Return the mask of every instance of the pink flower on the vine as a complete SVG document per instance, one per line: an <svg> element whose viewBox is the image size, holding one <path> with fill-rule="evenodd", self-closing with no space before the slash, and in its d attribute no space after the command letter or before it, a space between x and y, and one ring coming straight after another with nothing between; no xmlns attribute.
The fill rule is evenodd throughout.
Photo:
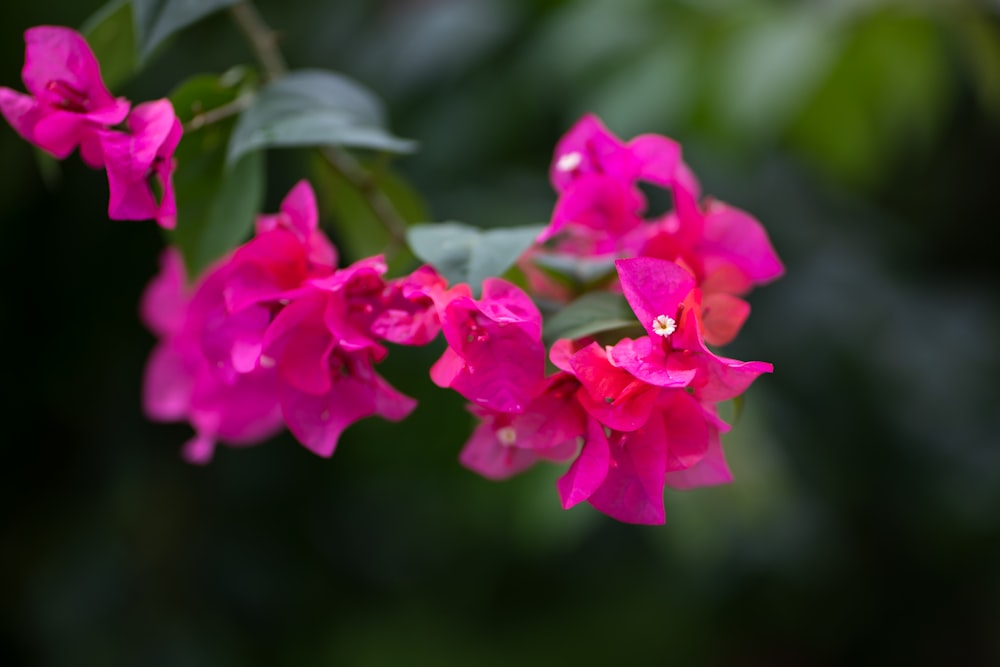
<svg viewBox="0 0 1000 667"><path fill-rule="evenodd" d="M541 339L541 315L531 299L518 287L499 278L488 278L484 281L482 299L473 299L466 284L458 285L438 299L438 311L448 348L431 369L431 378L438 386L451 388L478 406L502 412L521 413L534 397L543 378L545 349Z"/></svg>
<svg viewBox="0 0 1000 667"><path fill-rule="evenodd" d="M147 363L144 380L143 405L149 418L159 421L188 421L195 430L195 436L184 447L184 457L192 463L207 463L212 457L217 440L232 445L255 445L281 430L282 422L273 370L259 366L248 372L226 376L220 374L203 352L202 339L207 319L218 315L213 305L222 303L221 284L217 273L211 273L191 289L186 287L183 266L179 253L171 249L164 253L161 271L144 293L141 308L142 320L161 338Z"/></svg>
<svg viewBox="0 0 1000 667"><path fill-rule="evenodd" d="M715 345L724 345L735 337L749 313L750 307L740 296L746 294L752 287L765 284L782 276L784 268L760 223L746 212L716 200L708 199L702 208L693 206L667 214L663 219L641 230L645 237L638 250L638 255L659 258L679 263L691 272L703 295L702 311L706 340Z"/></svg>
<svg viewBox="0 0 1000 667"><path fill-rule="evenodd" d="M710 402L730 399L740 394L762 373L771 372L774 366L765 362L744 362L715 355L705 345L699 293L692 275L675 263L655 258L642 257L615 261L625 297L648 335L635 341L626 339L608 350L608 358L613 364L645 382L659 386L675 386L672 379L679 373L694 371L694 375L686 384L699 399Z"/></svg>
<svg viewBox="0 0 1000 667"><path fill-rule="evenodd" d="M219 284L219 288L210 292L215 300L210 303L198 302L205 312L201 337L202 350L221 376L232 378L237 374L252 371L258 364L265 331L282 305L311 278L322 278L332 274L336 260L336 250L318 227L318 217L314 194L308 182L302 180L286 195L277 214L257 216L256 236L236 249L230 256L218 264L204 280Z"/></svg>
<svg viewBox="0 0 1000 667"><path fill-rule="evenodd" d="M163 99L136 105L126 120L127 131L107 130L100 133L100 137L110 190L108 214L112 220L134 220L155 219L163 228L172 229L176 223L176 205L172 182L172 176L175 166L173 154L182 136L182 127L169 100Z"/></svg>
<svg viewBox="0 0 1000 667"><path fill-rule="evenodd" d="M104 165L98 134L99 129L122 123L131 107L127 100L113 97L103 83L98 62L84 38L72 29L56 26L37 26L27 30L24 35L26 46L22 79L30 94L26 95L5 87L0 87L0 111L15 130L28 141L60 159L65 158L79 145L82 159L93 168Z"/></svg>
<svg viewBox="0 0 1000 667"><path fill-rule="evenodd" d="M585 433L585 414L575 399L578 384L571 374L561 372L547 378L538 396L532 400L523 412L515 414L486 409L471 404L468 409L481 420L458 457L464 466L490 479L505 479L526 469L539 460L560 462L571 459L577 452L577 439Z"/></svg>
<svg viewBox="0 0 1000 667"><path fill-rule="evenodd" d="M405 418L415 407L416 401L398 392L374 371L374 363L383 359L387 352L371 335L370 326L378 311L385 286L381 277L386 268L382 258L368 258L322 279L312 279L291 297L291 301L276 316L266 332L260 364L276 370L282 412L288 428L303 445L320 456L331 457L343 431L359 419L375 415L395 421Z"/></svg>
<svg viewBox="0 0 1000 667"><path fill-rule="evenodd" d="M550 170L552 184L560 195L549 225L538 238L539 243L556 239L556 248L563 252L581 256L604 255L633 255L644 237L641 233L647 201L636 185L641 181L672 189L678 210L693 207L698 195L698 183L681 158L679 144L669 138L654 134L641 135L626 143L614 136L595 116L586 115L558 142Z"/></svg>
<svg viewBox="0 0 1000 667"><path fill-rule="evenodd" d="M719 425L695 398L682 389L660 390L656 395L655 407L640 428L628 431L609 429L596 419L589 419L585 443L579 455L557 484L564 508L568 509L585 500L599 511L621 521L644 524L663 524L665 517L663 498L664 486L668 484L682 488L728 482L731 478L719 445Z"/></svg>

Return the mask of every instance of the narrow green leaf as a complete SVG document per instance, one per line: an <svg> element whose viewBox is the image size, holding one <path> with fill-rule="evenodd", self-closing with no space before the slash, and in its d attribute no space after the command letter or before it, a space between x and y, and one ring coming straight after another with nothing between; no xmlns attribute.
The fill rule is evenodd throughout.
<svg viewBox="0 0 1000 667"><path fill-rule="evenodd" d="M637 326L636 318L622 295L610 292L593 292L584 295L571 303L546 321L544 326L543 337L549 343L561 338L574 339L603 332Z"/></svg>
<svg viewBox="0 0 1000 667"><path fill-rule="evenodd" d="M103 80L106 86L112 91L129 80L138 69L132 15L132 6L128 0L111 0L89 17L81 27L81 31L99 61Z"/></svg>
<svg viewBox="0 0 1000 667"><path fill-rule="evenodd" d="M539 225L498 228L484 230L461 223L447 222L416 225L409 229L407 239L417 257L432 265L452 283L466 282L477 294L484 278L504 274L532 244L544 227Z"/></svg>
<svg viewBox="0 0 1000 667"><path fill-rule="evenodd" d="M208 15L236 3L239 0L132 0L134 11L134 27L139 49L139 55L142 60L146 59L153 50L174 33L194 23Z"/></svg>
<svg viewBox="0 0 1000 667"><path fill-rule="evenodd" d="M360 84L342 75L320 70L300 70L290 73L262 89L250 107L242 113L231 138L228 159L232 163L249 151L270 147L315 146L343 146L395 152L413 151L416 143L393 136L384 126L384 114L379 99Z"/></svg>
<svg viewBox="0 0 1000 667"><path fill-rule="evenodd" d="M178 223L171 240L180 248L191 278L196 277L209 265L248 237L256 214L262 205L265 183L263 154L258 152L247 155L231 166L226 162L226 147L236 120L231 117L186 133L175 154L178 166L174 178L178 209ZM217 77L208 75L195 77L182 84L170 97L181 120L190 120L199 114L230 102L238 97L246 84L246 77L236 70Z"/></svg>

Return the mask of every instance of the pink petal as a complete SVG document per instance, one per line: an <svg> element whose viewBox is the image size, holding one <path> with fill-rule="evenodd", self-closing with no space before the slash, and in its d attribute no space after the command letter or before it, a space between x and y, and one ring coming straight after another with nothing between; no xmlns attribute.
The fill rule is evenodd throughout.
<svg viewBox="0 0 1000 667"><path fill-rule="evenodd" d="M627 146L639 165L638 178L665 187L672 186L678 180L677 171L680 163L681 149L677 142L661 135L648 134L638 136L632 139Z"/></svg>
<svg viewBox="0 0 1000 667"><path fill-rule="evenodd" d="M209 463L213 457L216 444L215 438L211 434L198 431L195 436L184 445L182 452L182 458L189 463L200 465L205 465Z"/></svg>
<svg viewBox="0 0 1000 667"><path fill-rule="evenodd" d="M745 301L730 294L718 292L704 295L702 302L702 321L705 328L704 339L709 345L722 346L732 341L738 333L750 312L750 305Z"/></svg>
<svg viewBox="0 0 1000 667"><path fill-rule="evenodd" d="M280 204L280 211L286 215L292 230L297 234L303 243L309 239L312 233L318 226L318 209L315 194L309 182L303 179L296 183Z"/></svg>
<svg viewBox="0 0 1000 667"><path fill-rule="evenodd" d="M668 471L665 477L665 483L669 486L676 489L687 489L728 483L732 481L733 477L724 456L718 431L710 428L708 447L703 457L691 467L680 470Z"/></svg>
<svg viewBox="0 0 1000 667"><path fill-rule="evenodd" d="M611 445L611 464L604 482L587 500L596 509L618 520L630 523L657 525L664 523L665 517L663 502L666 450L662 429L656 427L660 420L651 420L650 426L631 433L617 435Z"/></svg>
<svg viewBox="0 0 1000 667"><path fill-rule="evenodd" d="M19 93L6 87L0 87L0 111L13 128L25 139L34 143L34 129L41 115L41 111L38 103L33 97ZM64 158L70 151L56 157Z"/></svg>
<svg viewBox="0 0 1000 667"><path fill-rule="evenodd" d="M696 374L696 370L679 366L674 355L666 355L658 344L662 339L658 337L654 339L647 336L636 340L624 339L612 347L608 347L606 351L608 359L613 365L626 371L637 379L652 385L665 388L684 387L690 384Z"/></svg>
<svg viewBox="0 0 1000 667"><path fill-rule="evenodd" d="M644 328L651 337L657 336L653 327L654 320L662 314L674 318L679 304L684 300L694 287L694 279L689 273L673 262L649 257L618 260L615 262L624 295Z"/></svg>
<svg viewBox="0 0 1000 667"><path fill-rule="evenodd" d="M360 419L374 414L376 410L374 397L370 387L354 378L340 377L333 385L330 391L322 396L304 393L287 384L281 385L281 406L285 421L293 435L309 450L322 457L330 457L334 452L340 436L347 427Z"/></svg>
<svg viewBox="0 0 1000 667"><path fill-rule="evenodd" d="M27 30L24 35L26 45L24 66L22 70L22 77L27 88L33 95L41 100L54 99L55 103L62 100L57 91L49 88L50 82L58 81L80 93L90 104L91 108L102 108L112 105L114 100L103 83L98 62L86 41L77 31L59 26L36 26ZM120 122L124 116L114 122Z"/></svg>
<svg viewBox="0 0 1000 667"><path fill-rule="evenodd" d="M143 293L140 304L140 318L147 327L160 337L178 332L183 323L189 298L187 294L185 273L181 254L173 247L165 249L160 258L160 271L149 284Z"/></svg>
<svg viewBox="0 0 1000 667"><path fill-rule="evenodd" d="M144 373L142 397L144 414L151 420L168 422L182 420L186 418L194 389L195 378L199 365L198 360L184 355L181 349L161 341L153 350L147 362Z"/></svg>
<svg viewBox="0 0 1000 667"><path fill-rule="evenodd" d="M711 201L705 215L704 241L709 250L721 257L720 261L726 261L735 264L753 284L762 284L773 280L784 274L784 267L777 255L762 225L752 216L746 212L718 201Z"/></svg>
<svg viewBox="0 0 1000 667"><path fill-rule="evenodd" d="M557 487L564 509L568 509L581 502L589 499L592 495L604 482L609 472L610 452L608 441L602 426L594 420L589 420L586 441L579 455L567 471L557 482Z"/></svg>
<svg viewBox="0 0 1000 667"><path fill-rule="evenodd" d="M499 443L492 424L480 423L464 446L459 456L460 463L467 468L491 480L501 480L506 479L527 469L538 461L538 457L533 451Z"/></svg>

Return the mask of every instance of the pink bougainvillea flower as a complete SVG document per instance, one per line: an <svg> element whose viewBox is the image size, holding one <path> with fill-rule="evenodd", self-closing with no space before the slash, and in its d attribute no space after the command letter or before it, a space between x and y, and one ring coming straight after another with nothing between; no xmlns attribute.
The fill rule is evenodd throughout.
<svg viewBox="0 0 1000 667"><path fill-rule="evenodd" d="M563 194L576 180L592 174L600 174L631 183L640 180L670 188L680 185L697 200L698 184L693 174L681 159L681 146L675 141L662 135L648 134L640 135L625 143L608 130L596 116L587 113L557 143L550 169L550 179L556 191Z"/></svg>
<svg viewBox="0 0 1000 667"><path fill-rule="evenodd" d="M134 220L155 219L163 228L172 229L176 223L176 206L172 182L172 176L175 166L173 155L183 131L172 105L167 98L137 105L127 117L127 132L112 130L101 131L100 137L109 183L110 192L108 214L112 220Z"/></svg>
<svg viewBox="0 0 1000 667"><path fill-rule="evenodd" d="M586 115L558 142L550 170L550 178L559 196L551 221L537 239L564 253L581 256L603 255L634 256L649 233L644 230L646 199L637 186L642 181L672 190L677 211L685 215L695 210L700 188L694 175L681 159L680 145L669 138L651 134L637 136L627 143L617 138L594 116Z"/></svg>
<svg viewBox="0 0 1000 667"><path fill-rule="evenodd" d="M552 215L550 223L538 238L539 243L561 236L556 248L564 253L585 256L612 254L620 250L624 239L643 222L641 215L646 205L645 198L632 184L622 180L595 173L582 176L573 181L560 196Z"/></svg>
<svg viewBox="0 0 1000 667"><path fill-rule="evenodd" d="M440 300L447 289L447 282L432 266L423 265L407 276L387 282L378 311L370 325L371 332L380 339L403 345L423 345L432 341L440 331L440 321L435 300Z"/></svg>
<svg viewBox="0 0 1000 667"><path fill-rule="evenodd" d="M482 299L472 299L464 285L450 290L447 296L439 298L438 309L443 332L449 347L431 369L431 378L439 386L452 388L474 404L501 412L522 412L535 395L543 379L545 350L541 340L541 315L529 297L516 286L499 278L488 278L484 281Z"/></svg>
<svg viewBox="0 0 1000 667"><path fill-rule="evenodd" d="M276 369L282 410L287 427L303 445L320 456L332 456L343 430L360 419L375 415L394 421L405 418L417 404L414 400L398 392L374 371L373 363L385 357L387 351L369 334L369 326L375 316L384 285L380 278L386 266L381 258L369 258L337 272L326 278L312 280L295 294L290 303L279 312L269 327L264 340L261 364Z"/></svg>
<svg viewBox="0 0 1000 667"><path fill-rule="evenodd" d="M97 132L100 128L116 125L124 120L130 108L129 102L122 98L114 98L104 85L97 60L83 37L72 29L56 26L36 26L25 31L26 50L22 78L30 96L0 86L0 110L13 128L27 140L60 159L67 157L78 145L81 149L81 157L90 166L99 167L104 164Z"/></svg>
<svg viewBox="0 0 1000 667"><path fill-rule="evenodd" d="M749 305L738 297L747 293L753 287L771 282L783 274L784 268L760 223L746 212L710 198L702 208L693 205L667 215L659 221L640 230L646 238L639 245L637 254L677 262L690 271L704 296L702 311L706 340L713 345L724 345L735 337L749 313Z"/></svg>
<svg viewBox="0 0 1000 667"><path fill-rule="evenodd" d="M568 509L585 500L596 509L620 521L643 524L664 524L663 490L666 484L684 488L729 481L729 474L719 444L716 420L706 418L705 410L695 398L680 388L658 391L655 409L641 427L630 431L609 429L593 418L588 423L586 441L579 455L557 484L564 508Z"/></svg>
<svg viewBox="0 0 1000 667"><path fill-rule="evenodd" d="M585 414L575 399L577 381L569 373L558 373L546 379L542 392L527 406L524 412L516 414L495 411L472 405L469 410L480 418L480 422L460 454L460 462L466 467L490 479L505 479L526 469L539 460L560 462L571 459L578 450L577 439L585 433Z"/></svg>
<svg viewBox="0 0 1000 667"><path fill-rule="evenodd" d="M643 339L608 349L611 361L644 381L659 384L662 371L670 375L673 369L687 368L697 373L687 386L702 400L712 402L730 399L743 392L759 375L773 370L772 364L764 362L744 362L717 356L706 347L703 336L704 326L701 320L700 295L690 274L675 263L654 258L642 257L615 261L625 297L648 334L648 340Z"/></svg>
<svg viewBox="0 0 1000 667"><path fill-rule="evenodd" d="M144 381L143 402L147 417L159 421L187 421L195 428L195 437L185 446L184 457L191 462L206 463L211 459L217 440L233 446L256 444L276 434L282 428L282 419L273 369L257 367L251 372L227 376L221 375L203 352L201 340L206 318L216 312L209 305L222 303L221 284L218 280L205 279L189 290L185 285L183 267L178 252L169 249L164 255L161 272L151 283L144 294L141 306L141 317L160 339L147 364Z"/></svg>
<svg viewBox="0 0 1000 667"><path fill-rule="evenodd" d="M319 229L318 209L315 194L309 182L304 179L296 183L281 202L278 213L258 216L255 224L256 232L258 236L277 229L283 229L291 232L306 251L307 260L312 267L325 267L331 270L337 265L337 251L325 235Z"/></svg>

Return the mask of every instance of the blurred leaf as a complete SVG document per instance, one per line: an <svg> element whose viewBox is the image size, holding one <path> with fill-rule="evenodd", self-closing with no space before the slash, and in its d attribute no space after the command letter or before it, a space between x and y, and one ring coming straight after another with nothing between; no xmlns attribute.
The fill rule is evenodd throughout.
<svg viewBox="0 0 1000 667"><path fill-rule="evenodd" d="M467 282L476 294L479 290L483 280L488 277L499 276L508 270L534 241L544 227L539 225L499 228L484 230L457 222L420 224L410 228L407 235L408 241L415 255L433 266L452 283Z"/></svg>
<svg viewBox="0 0 1000 667"><path fill-rule="evenodd" d="M81 31L100 63L102 77L105 84L112 91L130 79L138 68L132 18L132 6L129 0L111 0L88 18L81 27Z"/></svg>
<svg viewBox="0 0 1000 667"><path fill-rule="evenodd" d="M175 154L178 165L174 178L178 209L178 225L171 238L181 250L190 276L195 277L214 261L243 241L250 233L255 215L262 205L265 180L263 154L256 152L247 155L231 166L226 161L226 147L236 120L230 117L194 130L186 132ZM207 108L215 108L234 100L242 93L247 81L246 72L234 70L219 77L205 75L192 78L183 84L170 96L180 118L189 120Z"/></svg>
<svg viewBox="0 0 1000 667"><path fill-rule="evenodd" d="M335 145L398 152L413 151L415 142L394 137L384 126L384 115L381 103L376 96L357 82L333 72L318 70L298 70L262 88L251 107L242 113L230 142L228 159L232 164L248 151L277 146L316 146Z"/></svg>
<svg viewBox="0 0 1000 667"><path fill-rule="evenodd" d="M544 327L543 338L550 343L561 338L574 339L602 332L637 326L636 318L622 294L607 292L593 292L584 295L571 303L546 321Z"/></svg>
<svg viewBox="0 0 1000 667"><path fill-rule="evenodd" d="M943 116L950 86L947 52L940 33L928 17L913 13L885 10L866 15L853 26L843 53L823 85L791 127L792 137L823 166L841 178L853 182L870 182L879 176L894 153L904 147L908 150L929 138Z"/></svg>
<svg viewBox="0 0 1000 667"><path fill-rule="evenodd" d="M132 0L134 17L134 27L139 47L139 57L143 60L160 44L174 33L208 15L231 5L236 4L237 0Z"/></svg>
<svg viewBox="0 0 1000 667"><path fill-rule="evenodd" d="M840 32L827 15L811 6L804 6L796 11L784 10L764 13L725 42L719 50L719 74L714 79L714 99L712 107L726 126L740 134L745 139L770 138L785 128L790 119L804 107L831 67L840 47Z"/></svg>
<svg viewBox="0 0 1000 667"><path fill-rule="evenodd" d="M313 182L318 194L320 208L326 217L332 218L336 241L346 255L345 262L382 253L392 244L392 238L361 192L337 171L322 156L317 155L312 168ZM427 219L426 207L421 197L409 184L386 166L378 165L370 169L372 186L378 188L387 197L401 217L409 224ZM413 254L404 251L389 258L389 274L397 273L413 262Z"/></svg>
<svg viewBox="0 0 1000 667"><path fill-rule="evenodd" d="M1000 29L995 22L979 14L969 12L967 16L962 17L959 27L962 33L959 42L966 52L980 99L995 117L1000 117Z"/></svg>

